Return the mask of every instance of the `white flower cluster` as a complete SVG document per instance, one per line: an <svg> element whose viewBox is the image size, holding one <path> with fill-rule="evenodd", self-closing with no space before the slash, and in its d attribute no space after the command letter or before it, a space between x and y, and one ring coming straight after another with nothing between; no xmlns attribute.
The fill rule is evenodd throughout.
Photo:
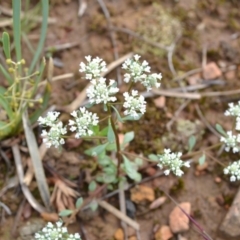
<svg viewBox="0 0 240 240"><path fill-rule="evenodd" d="M122 68L126 70L127 72L124 76L124 81L128 83L131 79L135 82L141 82L147 89L147 91L151 90L153 86L154 87L159 88L161 84L161 83L157 81L162 79L162 75L161 73L157 74L158 73L149 74L151 69L147 61L144 60L142 63L139 62L140 56L135 54L133 59L128 59L123 63Z"/></svg>
<svg viewBox="0 0 240 240"><path fill-rule="evenodd" d="M232 131L228 131L226 136L222 136L220 140L220 141L225 143L225 149L228 153L232 147L233 154L240 151L240 144L239 146L240 140L240 134L234 135ZM229 107L225 112L225 116L232 116L236 117L235 130L239 131L240 129L240 100L235 106L234 103L229 103Z"/></svg>
<svg viewBox="0 0 240 240"><path fill-rule="evenodd" d="M43 141L46 145L48 147L54 146L57 148L61 145L65 143L63 136L64 135L68 132L67 131L66 127L64 127L62 122L61 121L57 122L57 119L60 113L58 112L48 112L46 118L40 117L39 117L38 121L40 125L44 125L45 126L50 127L49 131L43 130L41 136L43 137Z"/></svg>
<svg viewBox="0 0 240 240"><path fill-rule="evenodd" d="M224 169L224 174L229 175L231 175L230 180L230 181L234 182L232 181L240 180L240 160L234 162L233 163Z"/></svg>
<svg viewBox="0 0 240 240"><path fill-rule="evenodd" d="M99 120L98 116L94 113L88 111L83 107L79 109L81 110L75 111L74 111L70 114L73 116L75 120L69 120L70 130L73 132L77 131L76 132L75 138L79 138L82 136L90 136L94 133L93 132L90 128L92 127L90 126L95 126L98 124Z"/></svg>
<svg viewBox="0 0 240 240"><path fill-rule="evenodd" d="M124 93L125 103L124 101L123 107L127 109L124 112L125 115L129 115L136 119L140 116L144 114L146 111L146 103L143 96L142 95L138 96L138 91L134 90L132 90L132 95L128 95L130 94L127 92Z"/></svg>
<svg viewBox="0 0 240 240"><path fill-rule="evenodd" d="M234 103L229 103L228 106L229 104L229 109L225 111L225 116L231 116L240 117L240 100L237 105L234 105Z"/></svg>
<svg viewBox="0 0 240 240"><path fill-rule="evenodd" d="M56 226L55 226L50 222L47 223L46 227L45 227L40 231L37 233L35 233L35 239L40 240L81 240L80 235L77 233L73 234L69 234L67 228L62 226L63 223L61 221L57 221L59 222L56 222Z"/></svg>
<svg viewBox="0 0 240 240"><path fill-rule="evenodd" d="M91 56L87 56L85 57L88 63L86 64L82 62L80 63L80 67L79 71L81 72L85 72L86 74L86 79L90 80L95 79L101 77L101 73L106 72L107 70L106 66L106 62L101 59L102 58L97 57L93 59L92 58Z"/></svg>
<svg viewBox="0 0 240 240"><path fill-rule="evenodd" d="M237 153L240 152L240 134L238 134L234 135L232 131L228 131L225 136L221 137L220 141L225 143L225 149L228 153L232 148L233 153ZM236 105L233 103L229 103L229 107L225 112L225 116L232 116L236 118L235 126L235 130L239 131L240 129L240 100ZM240 160L234 162L224 169L224 174L228 175L232 175L230 177L230 181L233 181L240 180Z"/></svg>
<svg viewBox="0 0 240 240"><path fill-rule="evenodd" d="M57 119L60 113L58 112L48 112L47 117L43 118L44 117L39 117L38 121L40 125L44 125L46 127L50 127L49 131L43 130L41 136L43 137L43 141L46 145L47 147L51 147L52 145L57 148L65 143L63 137L67 132L67 127L63 127L63 123ZM98 123L98 116L88 111L83 107L79 109L81 110L74 111L70 114L74 117L74 120L69 120L70 131L75 132L76 132L75 138L79 138L82 136L90 136L94 133L91 129L92 126L96 126Z"/></svg>
<svg viewBox="0 0 240 240"><path fill-rule="evenodd" d="M166 175L169 175L171 171L177 176L182 176L184 172L181 169L181 167L185 166L186 167L190 167L190 163L188 162L184 162L179 158L183 155L182 154L181 152L175 153L171 153L171 150L169 149L164 149L164 154L160 155L159 154L159 159L160 163L157 165L162 169L163 167L167 167L168 169L164 171L165 176Z"/></svg>
<svg viewBox="0 0 240 240"><path fill-rule="evenodd" d="M92 84L87 90L87 95L89 99L91 104L97 104L102 103L107 104L107 102L114 102L118 99L114 96L111 96L115 94L120 90L116 87L115 88L116 83L115 80L110 80L109 84L107 87L106 80L106 79L101 77L101 78L97 80L93 79L91 82Z"/></svg>
<svg viewBox="0 0 240 240"><path fill-rule="evenodd" d="M225 151L229 152L232 147L233 153L239 152L240 150L240 146L237 145L240 143L240 137L239 133L238 135L233 135L232 131L228 131L227 134L227 136L223 137L223 135L220 139L220 141L225 143Z"/></svg>

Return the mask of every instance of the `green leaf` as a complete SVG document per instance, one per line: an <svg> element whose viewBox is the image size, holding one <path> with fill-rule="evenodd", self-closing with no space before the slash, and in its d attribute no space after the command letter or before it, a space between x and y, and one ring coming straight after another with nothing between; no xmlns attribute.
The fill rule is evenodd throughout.
<svg viewBox="0 0 240 240"><path fill-rule="evenodd" d="M91 192L95 190L97 186L96 182L95 181L91 181L88 187L88 190Z"/></svg>
<svg viewBox="0 0 240 240"><path fill-rule="evenodd" d="M114 110L116 113L116 114L118 121L123 123L124 122L117 109L113 106L111 106Z"/></svg>
<svg viewBox="0 0 240 240"><path fill-rule="evenodd" d="M40 37L37 49L34 56L29 69L29 73L30 75L33 71L39 58L42 53L42 52L44 45L46 37L47 31L48 22L49 6L49 0L41 0L42 6L42 21L41 28ZM12 1L17 2L19 1L15 1L14 0Z"/></svg>
<svg viewBox="0 0 240 240"><path fill-rule="evenodd" d="M11 59L10 50L10 41L9 34L7 32L3 32L2 36L3 48L6 59Z"/></svg>
<svg viewBox="0 0 240 240"><path fill-rule="evenodd" d="M125 155L121 155L123 156L124 164L123 162L124 169L126 173L128 176L129 177L134 180L138 182L139 181L141 180L141 176L137 171L135 168L134 163L132 163Z"/></svg>
<svg viewBox="0 0 240 240"><path fill-rule="evenodd" d="M149 156L148 154L148 158L153 161L156 162L160 161L159 160L159 157L158 156L154 154L150 154Z"/></svg>
<svg viewBox="0 0 240 240"><path fill-rule="evenodd" d="M93 200L90 204L90 206L89 206L92 211L95 212L97 210L98 206L98 202L95 200Z"/></svg>
<svg viewBox="0 0 240 240"><path fill-rule="evenodd" d="M12 0L13 12L13 29L14 41L14 45L16 53L17 62L21 60L21 15L21 0Z"/></svg>
<svg viewBox="0 0 240 240"><path fill-rule="evenodd" d="M135 158L135 162L137 166L142 166L143 162L144 161L140 158Z"/></svg>
<svg viewBox="0 0 240 240"><path fill-rule="evenodd" d="M73 212L73 210L65 209L66 210L62 210L59 214L59 216L64 217L71 215Z"/></svg>
<svg viewBox="0 0 240 240"><path fill-rule="evenodd" d="M106 166L110 164L111 162L111 158L109 156L105 155L106 156L102 156L98 158L98 163L102 166Z"/></svg>
<svg viewBox="0 0 240 240"><path fill-rule="evenodd" d="M103 152L106 148L109 143L107 141L107 143L91 148L85 151L85 154L92 156L96 156Z"/></svg>
<svg viewBox="0 0 240 240"><path fill-rule="evenodd" d="M108 119L108 129L107 138L110 143L116 142L115 141L115 136L111 123L110 119Z"/></svg>
<svg viewBox="0 0 240 240"><path fill-rule="evenodd" d="M79 198L78 198L75 205L77 209L83 204L83 198L81 197Z"/></svg>
<svg viewBox="0 0 240 240"><path fill-rule="evenodd" d="M199 158L198 163L199 161L199 165L203 165L205 163L206 155L204 154Z"/></svg>
<svg viewBox="0 0 240 240"><path fill-rule="evenodd" d="M131 116L127 116L121 119L124 121L126 120L131 121L138 121L142 116L142 114L140 114L136 117Z"/></svg>
<svg viewBox="0 0 240 240"><path fill-rule="evenodd" d="M103 128L99 133L99 136L107 136L108 132L108 127Z"/></svg>
<svg viewBox="0 0 240 240"><path fill-rule="evenodd" d="M196 137L193 135L192 134L188 140L188 151L191 152L192 151L194 146L195 146L196 142Z"/></svg>
<svg viewBox="0 0 240 240"><path fill-rule="evenodd" d="M106 151L116 151L117 149L115 141L114 143L107 144L109 145L106 147Z"/></svg>
<svg viewBox="0 0 240 240"><path fill-rule="evenodd" d="M225 132L220 124L216 124L216 130L220 133L225 136L227 136L226 132Z"/></svg>
<svg viewBox="0 0 240 240"><path fill-rule="evenodd" d="M124 144L128 143L134 139L134 132L132 131L130 132L129 132L124 135L123 144Z"/></svg>

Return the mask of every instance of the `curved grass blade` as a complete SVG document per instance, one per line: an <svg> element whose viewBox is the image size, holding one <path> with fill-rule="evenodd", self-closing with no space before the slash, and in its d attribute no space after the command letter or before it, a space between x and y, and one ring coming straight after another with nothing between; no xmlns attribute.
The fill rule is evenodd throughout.
<svg viewBox="0 0 240 240"><path fill-rule="evenodd" d="M48 21L49 5L49 0L43 0L41 1L42 5L42 23L40 35L40 38L37 49L34 56L29 69L29 73L30 75L33 71L40 56L42 52L42 50L44 46L46 36L47 32Z"/></svg>
<svg viewBox="0 0 240 240"><path fill-rule="evenodd" d="M11 76L4 67L0 64L0 70L8 82L10 86L11 84L12 86L13 80Z"/></svg>
<svg viewBox="0 0 240 240"><path fill-rule="evenodd" d="M14 117L14 113L13 113L11 108L8 102L4 97L5 96L0 95L0 106L2 106L5 110L10 120L12 120Z"/></svg>

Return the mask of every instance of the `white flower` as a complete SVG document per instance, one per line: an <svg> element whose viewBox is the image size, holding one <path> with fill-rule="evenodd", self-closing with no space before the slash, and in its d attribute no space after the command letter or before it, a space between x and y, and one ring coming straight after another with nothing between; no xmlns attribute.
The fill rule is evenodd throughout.
<svg viewBox="0 0 240 240"><path fill-rule="evenodd" d="M190 167L190 163L188 162L183 162L180 158L182 155L183 154L179 152L177 153L171 153L171 150L169 149L164 149L164 154L160 155L159 156L159 160L161 162L157 165L162 169L163 167L167 167L167 171L166 169L164 172L165 175L169 175L171 171L177 176L182 176L184 172L181 169L181 167L185 166L186 167Z"/></svg>
<svg viewBox="0 0 240 240"><path fill-rule="evenodd" d="M108 86L107 87L106 80L106 79L101 77L98 81L93 79L91 82L92 84L87 90L87 95L90 101L90 103L95 104L103 103L105 104L108 102L113 102L117 100L118 99L114 96L111 96L115 94L120 90L116 87L115 86L116 82L114 80L110 80L110 82Z"/></svg>
<svg viewBox="0 0 240 240"><path fill-rule="evenodd" d="M62 239L71 240L81 240L80 235L77 233L73 234L69 234L66 227L62 227L63 222L59 221L57 222L56 223L56 228L52 223L48 223L47 226L37 233L35 233L35 239L44 240L64 240Z"/></svg>
<svg viewBox="0 0 240 240"><path fill-rule="evenodd" d="M230 177L230 181L233 181L240 180L240 160L234 162L224 169L224 174L228 175L232 175Z"/></svg>
<svg viewBox="0 0 240 240"><path fill-rule="evenodd" d="M63 127L63 123L62 122L58 122L58 123L54 125L50 128L49 132L48 132L45 130L43 130L41 136L43 137L43 141L47 146L48 148L52 146L52 145L56 147L57 148L61 145L65 143L64 139L61 137L67 133L66 127Z"/></svg>
<svg viewBox="0 0 240 240"><path fill-rule="evenodd" d="M141 81L141 79L145 79L146 78L146 74L144 73L149 73L150 71L150 67L146 61L145 60L142 64L138 61L140 57L139 55L134 55L134 59L128 59L123 63L122 68L129 72L124 75L124 81L128 83L130 80L132 78L134 82Z"/></svg>
<svg viewBox="0 0 240 240"><path fill-rule="evenodd" d="M55 123L60 113L55 111L51 112L48 112L46 117L44 118L40 116L38 120L38 121L40 125L51 126L55 125Z"/></svg>
<svg viewBox="0 0 240 240"><path fill-rule="evenodd" d="M80 67L79 71L81 72L85 72L86 74L86 79L91 80L96 78L100 78L102 72L106 72L107 70L106 66L106 62L101 59L102 58L97 57L93 59L91 59L91 56L86 56L87 64L86 64L82 62L80 63Z"/></svg>
<svg viewBox="0 0 240 240"><path fill-rule="evenodd" d="M220 139L220 141L225 143L225 151L229 152L231 148L233 149L233 153L239 152L240 150L240 146L239 148L238 144L240 141L240 137L239 133L238 135L233 135L232 131L228 131L227 134L227 136L223 137L223 135Z"/></svg>
<svg viewBox="0 0 240 240"><path fill-rule="evenodd" d="M157 81L162 79L162 75L161 73L157 74L158 73L154 73L149 75L146 78L141 80L141 82L147 89L147 91L150 91L152 88L153 87L159 88L161 85L161 83Z"/></svg>
<svg viewBox="0 0 240 240"><path fill-rule="evenodd" d="M140 56L138 55L134 55L133 59L128 59L123 63L122 68L126 70L128 72L124 74L124 81L128 83L132 78L133 83L134 82L140 82L146 87L148 91L152 89L152 87L154 87L159 88L161 84L157 81L159 80L159 82L162 78L162 74L161 73L157 74L158 73L148 74L150 71L150 67L147 61L144 60L141 65L140 61L139 63Z"/></svg>
<svg viewBox="0 0 240 240"><path fill-rule="evenodd" d="M234 103L229 103L228 106L229 104L229 108L225 113L226 116L233 116L240 117L240 102L239 100L237 105L234 105Z"/></svg>
<svg viewBox="0 0 240 240"><path fill-rule="evenodd" d="M140 116L143 115L146 111L146 101L145 101L143 96L142 95L138 96L138 91L134 90L132 90L132 96L127 92L126 91L123 95L125 99L124 105L122 106L127 109L124 111L124 115L129 115L136 119Z"/></svg>
<svg viewBox="0 0 240 240"><path fill-rule="evenodd" d="M83 107L78 111L74 111L70 114L76 119L72 120L69 120L69 125L71 126L70 130L73 132L76 131L76 135L75 136L76 138L80 138L82 136L90 136L94 133L93 132L90 128L97 125L99 121L98 119L99 119L97 115L94 113L88 111Z"/></svg>

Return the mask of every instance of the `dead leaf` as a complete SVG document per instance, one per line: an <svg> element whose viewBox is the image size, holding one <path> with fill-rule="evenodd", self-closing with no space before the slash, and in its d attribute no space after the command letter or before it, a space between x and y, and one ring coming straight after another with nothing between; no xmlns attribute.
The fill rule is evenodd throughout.
<svg viewBox="0 0 240 240"><path fill-rule="evenodd" d="M41 217L42 217L44 221L49 222L57 222L59 219L59 217L57 213L53 213L43 212L41 213Z"/></svg>

